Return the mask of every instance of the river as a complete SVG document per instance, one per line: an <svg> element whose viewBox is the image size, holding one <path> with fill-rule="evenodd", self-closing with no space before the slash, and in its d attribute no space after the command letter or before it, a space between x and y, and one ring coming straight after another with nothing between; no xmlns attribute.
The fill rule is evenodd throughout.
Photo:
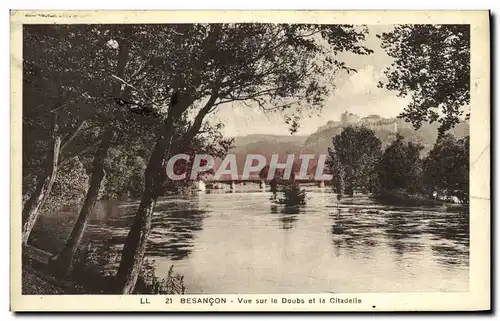
<svg viewBox="0 0 500 321"><path fill-rule="evenodd" d="M377 204L365 195L342 199L338 208L336 195L329 190L308 186L307 204L303 209L293 210L271 204L270 193L246 187L235 192L217 191L201 192L190 195L162 198L157 202L152 231L146 256L153 260L159 275L164 275L173 263L175 272L183 274L188 294L271 293L317 293L469 291L469 225L468 214L439 207L400 207ZM118 250L122 245L138 202L134 201L120 202L99 202L85 233L84 241L103 242ZM69 233L80 208L75 206L67 208L56 215L44 215L39 219L33 232L33 244L51 252L57 251Z"/></svg>

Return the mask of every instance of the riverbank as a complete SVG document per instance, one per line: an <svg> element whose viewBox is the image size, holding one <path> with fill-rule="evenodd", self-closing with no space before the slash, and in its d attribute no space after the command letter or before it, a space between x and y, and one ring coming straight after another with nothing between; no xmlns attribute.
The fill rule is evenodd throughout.
<svg viewBox="0 0 500 321"><path fill-rule="evenodd" d="M24 266L22 270L22 295L41 294L47 295L56 294L69 294L82 293L78 288L71 284L66 282L62 282L55 277L51 275L36 269L31 266Z"/></svg>
<svg viewBox="0 0 500 321"><path fill-rule="evenodd" d="M393 205L399 205L418 206L422 205L431 206L442 206L446 208L451 208L455 209L468 208L468 204L464 204L456 203L451 201L441 200L433 198L420 194L410 194L404 191L396 191L380 191L370 196L375 200L384 204Z"/></svg>
<svg viewBox="0 0 500 321"><path fill-rule="evenodd" d="M108 258L104 255L92 258L88 255L78 258L73 265L72 273L66 277L62 277L56 274L49 263L52 254L32 246L25 246L23 249L22 284L22 294L115 294L114 283L114 273L103 273L104 265L101 264ZM137 281L134 294L185 294L185 286L183 282L183 276L173 272L173 266L171 266L165 278L157 277L154 265L145 258L143 266ZM95 251L91 254L95 256Z"/></svg>
<svg viewBox="0 0 500 321"><path fill-rule="evenodd" d="M37 294L73 294L84 293L83 286L77 284L68 280L56 276L51 273L47 263L50 256L50 253L40 250L30 246L26 246L23 250L22 279L22 295Z"/></svg>

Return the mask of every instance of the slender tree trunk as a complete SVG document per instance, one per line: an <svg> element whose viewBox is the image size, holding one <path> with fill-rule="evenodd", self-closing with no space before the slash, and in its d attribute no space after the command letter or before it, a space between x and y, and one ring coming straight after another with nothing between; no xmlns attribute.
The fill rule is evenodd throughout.
<svg viewBox="0 0 500 321"><path fill-rule="evenodd" d="M67 275L71 270L74 257L86 227L88 221L96 204L104 175L104 164L114 133L112 129L108 127L104 132L99 146L94 157L92 174L89 188L87 192L85 200L73 229L62 251L56 256L51 259L51 264L57 272L63 275ZM117 65L115 71L118 77L122 78L128 61L129 47L127 41L123 39L120 41ZM114 98L119 98L122 94L120 83L116 83L112 87Z"/></svg>
<svg viewBox="0 0 500 321"><path fill-rule="evenodd" d="M128 294L133 293L137 279L141 270L147 243L151 230L152 217L157 199L162 191L163 184L166 177L165 166L165 158L169 155L171 144L174 134L174 126L175 122L178 118L194 101L193 96L184 96L177 102L170 102L168 113L163 129L163 134L157 142L151 155L145 174L145 186L140 205L131 228L129 232L123 249L119 268L116 277L116 291L123 294ZM200 110L194 120L193 124L188 132L183 138L187 142L194 138L198 133L203 123L203 119L210 111L218 96L217 95L218 86L215 86L212 94L205 106Z"/></svg>
<svg viewBox="0 0 500 321"><path fill-rule="evenodd" d="M157 198L155 195L148 192L144 192L140 205L132 226L128 234L123 251L119 269L116 276L117 286L117 292L124 294L129 294L133 292L140 272L147 243L151 230L152 217Z"/></svg>
<svg viewBox="0 0 500 321"><path fill-rule="evenodd" d="M147 243L151 230L152 217L155 205L165 178L163 174L165 157L168 153L173 134L173 121L167 118L165 134L158 140L154 148L145 173L145 188L140 205L135 217L131 228L127 236L122 253L120 264L116 278L117 292L124 294L129 294L134 291L135 285L141 269Z"/></svg>
<svg viewBox="0 0 500 321"><path fill-rule="evenodd" d="M40 209L50 192L54 181L55 181L58 165L59 155L61 147L61 137L58 132L57 117L55 113L52 120L53 122L52 128L53 134L52 148L51 153L46 162L45 169L43 175L40 179L34 192L24 205L22 216L22 221L23 225L22 230L22 244L26 246L31 232L39 215Z"/></svg>
<svg viewBox="0 0 500 321"><path fill-rule="evenodd" d="M113 138L113 132L111 129L107 129L103 134L101 142L95 154L93 162L93 167L90 184L86 197L78 217L70 235L62 251L57 255L51 259L51 264L59 274L66 276L70 273L74 257L83 235L88 221L92 213L98 199L99 193L104 176L104 165L111 142Z"/></svg>

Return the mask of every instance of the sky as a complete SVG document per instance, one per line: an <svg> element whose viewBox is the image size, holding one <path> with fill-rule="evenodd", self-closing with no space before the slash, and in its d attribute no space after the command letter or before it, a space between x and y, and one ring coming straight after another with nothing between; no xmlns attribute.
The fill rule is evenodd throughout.
<svg viewBox="0 0 500 321"><path fill-rule="evenodd" d="M350 54L343 54L339 58L344 61L351 67L357 70L357 73L339 75L335 82L336 88L327 99L320 115L310 115L301 119L299 131L295 135L309 135L315 132L319 127L324 125L331 120L339 120L342 113L346 111L357 114L362 117L373 114L377 114L383 117L396 117L404 108L408 102L407 98L396 97L396 93L385 89L377 88L378 81L384 79L384 71L390 64L392 60L380 46L380 41L375 35L382 32L391 30L392 26L381 26L368 26L369 32L363 44L373 50L373 54L366 56L361 56ZM221 121L225 123L224 134L230 137L255 134L289 135L288 125L284 124L282 113L269 113L265 114L257 108L250 108L237 104L226 104L220 106L218 111L212 117L211 121Z"/></svg>

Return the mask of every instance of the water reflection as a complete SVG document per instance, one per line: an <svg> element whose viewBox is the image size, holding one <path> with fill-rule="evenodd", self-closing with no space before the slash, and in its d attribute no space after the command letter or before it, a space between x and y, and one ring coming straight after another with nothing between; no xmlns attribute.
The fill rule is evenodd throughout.
<svg viewBox="0 0 500 321"><path fill-rule="evenodd" d="M430 221L428 231L432 235L432 239L440 243L430 246L435 255L436 259L439 263L449 267L459 264L465 261L468 263L469 257L469 215L466 213L443 213L440 219Z"/></svg>
<svg viewBox="0 0 500 321"><path fill-rule="evenodd" d="M335 252L338 257L341 253L341 249L345 249L348 252L354 255L360 255L367 256L374 250L371 248L378 244L377 237L377 227L378 225L374 216L373 218L373 212L362 211L361 209L353 208L340 207L329 214L332 221L331 231Z"/></svg>
<svg viewBox="0 0 500 321"><path fill-rule="evenodd" d="M438 212L436 208L401 207L387 206L382 207L366 202L358 202L354 199L345 199L337 208L333 207L329 215L332 222L330 231L332 238L335 256L341 256L343 250L352 255L362 255L367 256L379 246L381 242L387 244L395 254L394 259L399 262L404 261L406 256L421 252L428 243L428 235L432 241L430 248L435 254L435 258L438 263L449 267L454 265L468 263L469 235L469 221L467 213Z"/></svg>
<svg viewBox="0 0 500 321"><path fill-rule="evenodd" d="M155 217L152 224L152 234L149 240L147 251L148 255L164 257L174 260L181 260L185 258L191 253L194 246L194 233L203 229L203 220L206 216L207 211L196 209L169 209L168 212L165 208L161 208L157 211L162 214Z"/></svg>
<svg viewBox="0 0 500 321"><path fill-rule="evenodd" d="M281 224L280 228L283 230L289 230L294 228L300 214L304 212L303 208L299 206L279 206L274 204L270 206L270 213L279 215L278 219Z"/></svg>
<svg viewBox="0 0 500 321"><path fill-rule="evenodd" d="M161 257L173 260L181 260L187 257L191 252L194 246L194 234L203 229L203 220L206 216L208 211L200 209L197 198L191 198L188 202L186 198L173 201L159 201L155 208L152 221L152 230L148 242L146 250L146 255ZM104 241L109 245L114 247L115 251L121 251L139 204L136 202L118 204L114 202L107 202L100 204L86 229L86 235L91 237L87 237L82 244L91 241L94 243L103 243Z"/></svg>
<svg viewBox="0 0 500 321"><path fill-rule="evenodd" d="M316 293L329 289L336 292L433 291L460 291L468 289L469 237L469 221L467 213L451 212L435 207L407 207L382 205L364 196L344 197L337 208L336 194L309 188L307 205L303 207L291 207L275 204L269 199L272 193L238 187L237 191L220 191L160 199L156 206L146 256L155 258L159 273L166 273L172 263L186 276L191 293L234 293L234 291L288 293ZM84 234L84 242L104 243L109 252L120 253L139 203L131 202L100 202ZM37 236L35 245L50 251L66 239L78 213L78 208L54 215L44 215L37 224L33 233ZM351 281L349 275L357 275Z"/></svg>
<svg viewBox="0 0 500 321"><path fill-rule="evenodd" d="M388 239L388 243L393 249L396 255L396 260L402 260L402 256L408 253L419 252L422 248L423 244L418 240L421 236L422 232L421 225L422 220L410 212L390 211L385 214L386 220L385 227L384 229Z"/></svg>

